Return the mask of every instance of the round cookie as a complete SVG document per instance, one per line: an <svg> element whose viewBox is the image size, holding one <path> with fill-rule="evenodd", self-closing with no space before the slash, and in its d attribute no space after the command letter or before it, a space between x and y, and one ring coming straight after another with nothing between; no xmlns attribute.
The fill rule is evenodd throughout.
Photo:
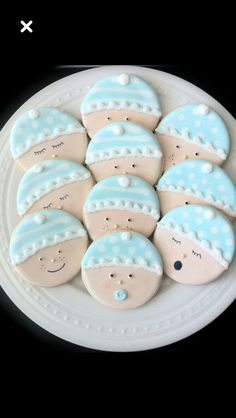
<svg viewBox="0 0 236 418"><path fill-rule="evenodd" d="M159 202L157 196L153 187L141 178L134 176L125 175L119 176L120 175L107 178L96 184L87 196L84 206L84 222L91 238L94 240L99 238L106 233L115 230L130 230L138 232L147 237L152 234L156 226L156 222L159 218Z"/></svg>
<svg viewBox="0 0 236 418"><path fill-rule="evenodd" d="M164 157L164 172L173 165L187 159L204 159L209 161L218 165L222 165L228 155L230 146L230 140L228 132L223 119L211 108L204 104L189 104L176 109L163 118L156 130L157 136L162 148Z"/></svg>
<svg viewBox="0 0 236 418"><path fill-rule="evenodd" d="M99 302L109 307L117 309L131 309L142 305L152 298L157 291L160 285L162 277L162 261L156 249L148 239L137 233L133 232L116 232L106 235L91 244L83 258L81 266L82 278L89 293Z"/></svg>
<svg viewBox="0 0 236 418"><path fill-rule="evenodd" d="M95 133L109 123L128 120L140 124L153 131L157 125L161 114L160 104L158 96L154 89L137 76L130 74L113 74L113 75L98 81L85 96L81 105L81 109L82 119L90 137L94 137Z"/></svg>
<svg viewBox="0 0 236 418"><path fill-rule="evenodd" d="M63 211L52 209L48 209L31 214L23 218L13 231L11 236L10 247L10 256L11 262L18 274L31 284L35 286L51 287L59 285L70 280L79 272L82 258L86 250L88 243L88 239L87 234L81 223L75 217L68 213Z"/></svg>
<svg viewBox="0 0 236 418"><path fill-rule="evenodd" d="M45 160L36 164L27 171L22 178L17 191L17 210L20 216L44 209L55 208L64 210L69 212L73 215L82 220L82 216L84 200L91 189L94 183L91 173L83 166L68 160Z"/></svg>
<svg viewBox="0 0 236 418"><path fill-rule="evenodd" d="M205 206L197 205L190 205L177 207L166 214L157 225L153 240L154 244L159 251L163 261L164 271L167 275L176 281L186 284L203 284L212 281L221 275L229 266L233 258L235 251L235 236L233 228L229 220L216 210Z"/></svg>
<svg viewBox="0 0 236 418"><path fill-rule="evenodd" d="M96 133L96 134L90 142L86 153L86 157L85 161L97 181L100 181L105 178L118 174L126 174L135 175L141 177L152 185L157 181L162 171L162 152L159 144L153 133L139 125L128 122L118 122L106 126Z"/></svg>
<svg viewBox="0 0 236 418"><path fill-rule="evenodd" d="M10 142L12 156L21 167L25 171L39 161L57 158L66 159L81 163L83 162L87 146L87 136L84 127L72 116L60 109L45 107L34 109L24 113L16 120L12 129Z"/></svg>
<svg viewBox="0 0 236 418"><path fill-rule="evenodd" d="M210 205L220 210L231 219L236 216L236 189L234 184L226 172L218 166L205 160L188 160L169 168L159 180L156 187L160 201L162 215L174 208L186 204L193 204Z"/></svg>

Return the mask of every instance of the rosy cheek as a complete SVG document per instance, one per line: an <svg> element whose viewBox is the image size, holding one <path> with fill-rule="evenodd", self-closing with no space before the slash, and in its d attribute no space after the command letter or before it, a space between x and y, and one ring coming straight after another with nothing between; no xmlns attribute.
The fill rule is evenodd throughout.
<svg viewBox="0 0 236 418"><path fill-rule="evenodd" d="M103 286L104 288L109 290L110 288L111 290L112 286L111 282L107 281L105 281Z"/></svg>

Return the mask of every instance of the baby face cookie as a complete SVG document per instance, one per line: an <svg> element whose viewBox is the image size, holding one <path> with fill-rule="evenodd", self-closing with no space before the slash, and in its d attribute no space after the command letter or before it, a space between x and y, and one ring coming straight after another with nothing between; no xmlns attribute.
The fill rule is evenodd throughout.
<svg viewBox="0 0 236 418"><path fill-rule="evenodd" d="M97 132L90 142L86 154L86 163L97 181L100 181L105 178L119 174L128 174L141 177L152 185L159 177L162 171L162 152L159 144L156 138L151 132L139 125L128 122L117 122L109 125Z"/></svg>
<svg viewBox="0 0 236 418"><path fill-rule="evenodd" d="M159 218L159 202L155 192L151 185L140 178L135 176L124 175L110 177L96 184L88 195L84 205L84 222L91 238L94 240L99 238L106 233L115 230L128 230L138 232L148 237L152 234L156 226L156 222Z"/></svg>
<svg viewBox="0 0 236 418"><path fill-rule="evenodd" d="M157 291L160 285L162 276L162 261L156 249L148 239L137 233L133 232L117 232L108 234L98 240L94 241L88 249L82 261L82 278L89 293L99 302L109 307L117 309L131 309L142 305L152 298Z"/></svg>
<svg viewBox="0 0 236 418"><path fill-rule="evenodd" d="M228 131L223 120L214 110L203 104L188 104L173 111L164 118L156 129L158 139L162 148L164 156L164 172L173 165L187 159L204 159L209 161L218 165L222 165L226 158L229 152L230 142Z"/></svg>
<svg viewBox="0 0 236 418"><path fill-rule="evenodd" d="M191 160L175 165L167 170L158 182L156 187L160 201L162 215L174 208L186 204L193 204L210 205L220 210L231 219L236 216L236 189L234 184L225 171L218 166L205 160Z"/></svg>
<svg viewBox="0 0 236 418"><path fill-rule="evenodd" d="M87 234L81 223L69 213L53 209L36 212L25 217L16 227L11 236L10 247L10 256L11 262L18 274L33 285L47 287L57 286L70 280L79 272L82 258L86 250L88 242Z"/></svg>
<svg viewBox="0 0 236 418"><path fill-rule="evenodd" d="M44 107L38 109L34 109L24 113L17 119L12 129L11 136L11 152L13 157L21 167L25 171L39 161L58 158L71 160L79 163L83 163L87 145L87 136L84 127L72 116L60 109Z"/></svg>
<svg viewBox="0 0 236 418"><path fill-rule="evenodd" d="M212 208L198 205L190 205L175 208L166 214L157 225L154 235L153 241L163 260L164 272L175 281L186 284L202 284L210 282L220 276L229 266L233 258L235 251L235 237L233 228L230 222L218 211Z"/></svg>
<svg viewBox="0 0 236 418"><path fill-rule="evenodd" d="M89 171L83 166L68 160L46 160L36 164L25 173L19 185L17 192L17 210L20 216L44 209L54 208L67 211L81 220L84 201L87 195L91 189L94 183L93 179Z"/></svg>
<svg viewBox="0 0 236 418"><path fill-rule="evenodd" d="M82 119L90 137L94 137L95 133L109 123L121 121L131 121L144 126L152 131L155 129L161 115L160 104L157 94L147 83L135 75L129 74L115 74L104 79L100 80L95 84L84 98L81 108Z"/></svg>

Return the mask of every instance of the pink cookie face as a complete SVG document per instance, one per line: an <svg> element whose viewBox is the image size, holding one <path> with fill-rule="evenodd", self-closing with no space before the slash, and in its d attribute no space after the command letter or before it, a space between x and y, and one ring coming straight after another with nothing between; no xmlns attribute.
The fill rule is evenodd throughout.
<svg viewBox="0 0 236 418"><path fill-rule="evenodd" d="M147 128L151 131L154 131L155 127L156 127L159 120L159 117L145 113L138 112L127 109L122 110L110 109L89 113L82 116L83 123L87 130L88 134L91 138L95 135L98 130L109 124L114 122L127 121L133 122L143 126Z"/></svg>
<svg viewBox="0 0 236 418"><path fill-rule="evenodd" d="M185 284L190 284L195 285L207 283L212 281L219 277L224 272L225 268L221 263L211 256L208 252L191 240L175 232L173 232L157 226L157 228L154 234L153 242L162 257L163 263L164 271L169 277L178 282Z"/></svg>
<svg viewBox="0 0 236 418"><path fill-rule="evenodd" d="M154 185L160 175L162 171L162 159L153 158L145 157L123 157L121 158L115 158L104 161L100 161L89 165L88 166L94 177L98 182L108 177L113 176L119 174L127 174L141 177L149 183L149 184Z"/></svg>
<svg viewBox="0 0 236 418"><path fill-rule="evenodd" d="M91 295L99 302L109 307L117 309L132 309L142 305L152 298L157 291L160 285L162 276L152 272L139 268L132 268L116 266L109 267L104 267L86 270L82 268L82 277L86 287ZM126 296L125 300L122 299Z"/></svg>
<svg viewBox="0 0 236 418"><path fill-rule="evenodd" d="M67 135L63 135L57 138L40 143L34 146L27 152L21 156L16 160L23 170L28 170L32 166L38 162L43 160L56 159L64 159L73 161L81 164L84 160L85 155L87 146L87 136L85 132L82 133L78 133Z"/></svg>
<svg viewBox="0 0 236 418"><path fill-rule="evenodd" d="M147 237L151 235L155 228L156 224L156 220L152 216L141 213L136 213L131 211L121 210L106 210L90 213L84 212L84 222L91 238L95 240L107 233L120 230L129 231L134 231L138 232Z"/></svg>
<svg viewBox="0 0 236 418"><path fill-rule="evenodd" d="M62 284L70 280L80 271L81 261L87 247L88 241L86 236L63 242L59 244L40 250L34 255L33 255L21 264L15 266L17 273L27 281L29 281L33 286L52 287Z"/></svg>
<svg viewBox="0 0 236 418"><path fill-rule="evenodd" d="M162 149L164 158L163 169L163 173L175 164L188 160L204 159L216 164L219 165L223 164L224 160L221 159L217 154L210 152L195 144L190 143L181 139L169 135L157 133L157 137Z"/></svg>

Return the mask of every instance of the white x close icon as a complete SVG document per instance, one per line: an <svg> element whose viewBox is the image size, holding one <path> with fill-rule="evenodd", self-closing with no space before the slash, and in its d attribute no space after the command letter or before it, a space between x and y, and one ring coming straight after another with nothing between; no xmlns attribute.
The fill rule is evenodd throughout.
<svg viewBox="0 0 236 418"><path fill-rule="evenodd" d="M33 30L30 26L32 25L33 21L31 20L27 23L25 23L22 19L21 22L19 23L21 23L23 27L22 26L21 33L22 33L26 30L28 30L31 34L33 31Z"/></svg>

